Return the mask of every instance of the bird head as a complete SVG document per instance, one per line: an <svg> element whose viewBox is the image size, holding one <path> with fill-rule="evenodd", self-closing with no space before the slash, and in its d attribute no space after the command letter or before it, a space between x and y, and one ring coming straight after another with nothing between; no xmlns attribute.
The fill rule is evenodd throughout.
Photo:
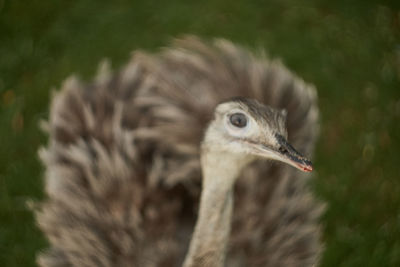
<svg viewBox="0 0 400 267"><path fill-rule="evenodd" d="M216 151L221 152L227 155L235 155L235 158L246 163L258 158L263 158L283 162L303 171L308 172L312 171L312 166L311 161L302 156L287 140L287 131L285 126L286 118L286 110L277 110L253 100L245 98L234 98L219 104L215 109L214 118L211 122L206 132L202 145L203 149L210 151Z"/></svg>

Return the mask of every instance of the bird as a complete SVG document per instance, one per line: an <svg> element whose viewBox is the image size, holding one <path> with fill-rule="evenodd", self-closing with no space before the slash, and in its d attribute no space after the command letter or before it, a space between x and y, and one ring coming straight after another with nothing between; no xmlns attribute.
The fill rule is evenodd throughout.
<svg viewBox="0 0 400 267"><path fill-rule="evenodd" d="M313 169L311 161L303 155L311 156L319 132L316 89L288 70L280 61L267 59L264 52L256 54L223 38L206 41L194 36L184 36L173 41L171 45L155 53L135 51L129 61L118 71L112 71L108 60L103 61L93 81L85 82L75 76L69 77L52 97L48 121L41 122L41 126L49 135L48 144L38 150L45 169L44 189L47 197L34 206L37 224L48 240L50 246L38 254L37 263L41 266L216 266L314 266L319 263L322 247L319 219L324 207L313 195L308 186L309 174Z"/></svg>

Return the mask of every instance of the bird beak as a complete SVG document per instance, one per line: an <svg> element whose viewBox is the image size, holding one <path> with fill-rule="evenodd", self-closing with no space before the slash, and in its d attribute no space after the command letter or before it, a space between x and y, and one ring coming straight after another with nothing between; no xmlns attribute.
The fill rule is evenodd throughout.
<svg viewBox="0 0 400 267"><path fill-rule="evenodd" d="M251 145L254 149L252 153L256 155L274 160L280 161L290 165L302 171L307 172L311 172L313 169L311 161L304 157L291 146L286 140L283 136L277 134L275 137L277 141L279 149L272 148L263 144L251 143Z"/></svg>
<svg viewBox="0 0 400 267"><path fill-rule="evenodd" d="M304 171L305 172L311 172L313 169L311 161L306 158L297 151L288 143L284 137L278 134L275 135L275 136L279 145L279 149L274 153L279 157L278 161L279 160L295 167L300 170Z"/></svg>

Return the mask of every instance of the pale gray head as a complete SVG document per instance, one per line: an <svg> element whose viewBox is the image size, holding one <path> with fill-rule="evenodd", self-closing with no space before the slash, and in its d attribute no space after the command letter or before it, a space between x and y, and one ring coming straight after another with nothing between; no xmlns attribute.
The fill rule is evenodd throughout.
<svg viewBox="0 0 400 267"><path fill-rule="evenodd" d="M263 158L280 161L286 163L306 172L312 171L312 166L311 162L294 149L287 141L287 133L285 125L286 119L286 110L280 111L264 105L254 100L243 98L233 98L218 105L215 110L214 118L210 123L205 135L202 145L203 152L208 151L218 152L227 155L233 155L239 162L243 162L243 166L257 158Z"/></svg>

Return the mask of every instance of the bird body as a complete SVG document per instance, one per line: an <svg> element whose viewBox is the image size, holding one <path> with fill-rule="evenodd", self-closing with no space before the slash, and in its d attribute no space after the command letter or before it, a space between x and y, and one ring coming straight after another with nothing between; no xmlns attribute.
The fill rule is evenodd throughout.
<svg viewBox="0 0 400 267"><path fill-rule="evenodd" d="M317 262L320 249L318 218L322 207L313 199L305 184L308 177L288 165L267 163L260 159L269 147L268 158L283 161L304 170L311 170L311 166L291 145L306 155L311 155L318 130L318 115L315 90L289 72L279 63L257 58L247 51L222 39L208 44L192 36L174 41L173 45L154 55L138 52L134 53L132 60L119 72L111 73L107 63L103 63L95 80L91 83L84 83L73 77L68 79L52 101L49 122L45 125L50 137L48 146L39 152L46 169L46 192L49 198L40 204L36 212L38 224L49 240L51 247L38 257L39 264L45 266L207 266L311 266ZM229 115L230 121L218 121L218 116L232 110L241 111ZM243 130L243 113L247 116L249 125L256 127Z"/></svg>

